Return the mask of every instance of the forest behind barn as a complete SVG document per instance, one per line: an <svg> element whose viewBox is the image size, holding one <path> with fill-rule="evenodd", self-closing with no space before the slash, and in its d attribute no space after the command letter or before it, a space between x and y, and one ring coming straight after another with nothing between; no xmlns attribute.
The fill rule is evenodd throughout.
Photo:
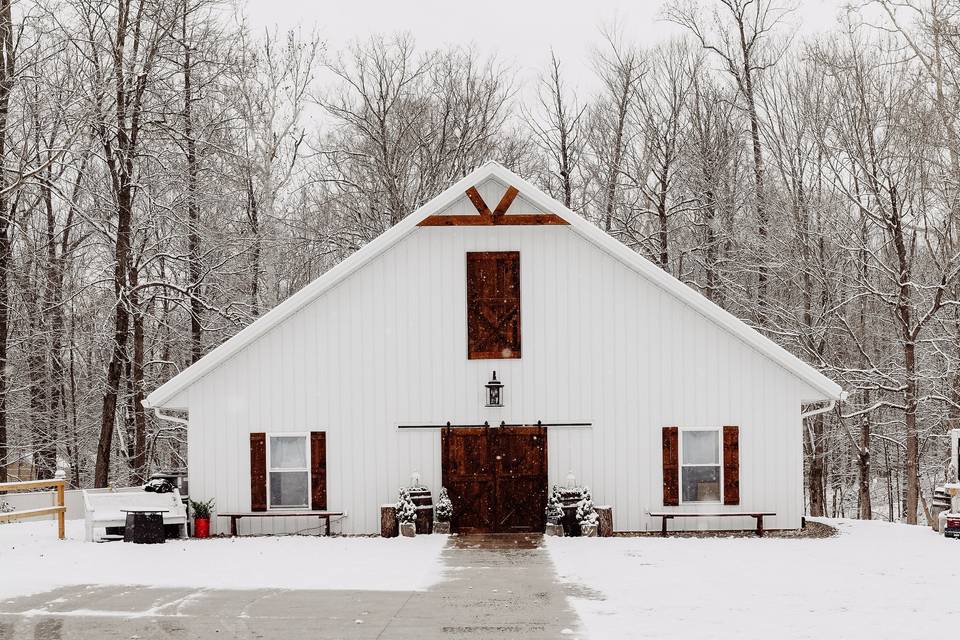
<svg viewBox="0 0 960 640"><path fill-rule="evenodd" d="M807 42L794 36L792 12L777 0L668 1L661 15L685 35L651 47L615 26L593 32L596 92L574 91L562 60L546 50L538 87L523 87L511 65L468 46L425 50L407 34L383 34L334 48L306 32L279 33L248 28L238 7L209 0L0 0L0 313L0 482L28 472L48 478L62 465L72 486L125 485L158 469L185 466L186 440L182 425L157 419L140 404L146 394L486 160L497 160L840 383L851 395L833 411L807 420L803 436L809 514L923 520L935 484L944 480L949 452L948 430L960 424L960 11L958 0L882 0L849 10L832 31Z"/></svg>

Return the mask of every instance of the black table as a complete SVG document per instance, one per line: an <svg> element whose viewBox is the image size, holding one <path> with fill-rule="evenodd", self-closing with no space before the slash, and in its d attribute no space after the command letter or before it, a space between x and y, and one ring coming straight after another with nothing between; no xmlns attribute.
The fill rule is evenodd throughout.
<svg viewBox="0 0 960 640"><path fill-rule="evenodd" d="M126 519L124 531L124 541L139 544L161 544L165 542L165 532L162 514L168 510L148 509L123 509L122 512L126 513Z"/></svg>

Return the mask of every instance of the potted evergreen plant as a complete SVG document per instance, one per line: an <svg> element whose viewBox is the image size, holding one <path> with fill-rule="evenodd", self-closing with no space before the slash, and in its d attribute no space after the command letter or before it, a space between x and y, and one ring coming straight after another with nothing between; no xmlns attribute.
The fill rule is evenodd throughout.
<svg viewBox="0 0 960 640"><path fill-rule="evenodd" d="M549 536L563 536L563 528L562 521L564 516L564 512L562 507L560 491L558 487L554 486L548 499L545 511L546 523L545 534Z"/></svg>
<svg viewBox="0 0 960 640"><path fill-rule="evenodd" d="M452 518L453 508L452 502L445 487L442 487L439 496L437 504L434 511L434 516L433 533L442 534L449 534L451 525L450 522Z"/></svg>
<svg viewBox="0 0 960 640"><path fill-rule="evenodd" d="M209 538L209 528L211 512L214 506L214 498L206 501L196 501L190 500L190 508L194 518L194 538Z"/></svg>
<svg viewBox="0 0 960 640"><path fill-rule="evenodd" d="M396 510L400 533L403 537L414 537L416 534L416 507L409 494L409 491L405 488L399 489L399 497L396 506Z"/></svg>
<svg viewBox="0 0 960 640"><path fill-rule="evenodd" d="M580 525L581 533L582 537L596 537L599 518L595 510L590 492L588 488L584 488L583 497L577 506L576 518Z"/></svg>

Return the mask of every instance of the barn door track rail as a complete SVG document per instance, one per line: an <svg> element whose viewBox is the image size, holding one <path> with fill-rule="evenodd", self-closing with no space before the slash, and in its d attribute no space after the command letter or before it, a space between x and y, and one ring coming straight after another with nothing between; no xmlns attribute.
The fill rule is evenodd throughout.
<svg viewBox="0 0 960 640"><path fill-rule="evenodd" d="M488 420L481 424L455 424L448 422L441 424L403 425L398 425L398 429L415 429L480 428L505 428L528 427L534 428L545 427L591 427L593 423L589 422L546 423L539 420L535 422L515 423L507 423L504 421L492 424Z"/></svg>

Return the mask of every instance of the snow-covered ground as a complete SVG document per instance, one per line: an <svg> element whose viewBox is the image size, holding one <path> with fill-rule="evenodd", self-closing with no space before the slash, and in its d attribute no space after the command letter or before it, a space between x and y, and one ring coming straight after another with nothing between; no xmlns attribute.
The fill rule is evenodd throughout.
<svg viewBox="0 0 960 640"><path fill-rule="evenodd" d="M0 598L43 592L58 587L82 584L244 589L263 588L379 590L423 590L440 580L442 569L440 554L448 536L418 536L414 538L328 538L301 536L251 537L199 540L171 540L162 545L140 545L117 542L99 544L83 542L83 520L67 521L67 540L57 540L55 521L0 524Z"/></svg>
<svg viewBox="0 0 960 640"><path fill-rule="evenodd" d="M628 638L685 639L809 638L852 639L915 638L945 635L960 622L960 603L956 596L960 583L960 541L942 539L928 527L844 520L822 520L840 530L840 535L829 539L719 538L549 538L548 547L560 578L585 590L572 601L592 640Z"/></svg>

